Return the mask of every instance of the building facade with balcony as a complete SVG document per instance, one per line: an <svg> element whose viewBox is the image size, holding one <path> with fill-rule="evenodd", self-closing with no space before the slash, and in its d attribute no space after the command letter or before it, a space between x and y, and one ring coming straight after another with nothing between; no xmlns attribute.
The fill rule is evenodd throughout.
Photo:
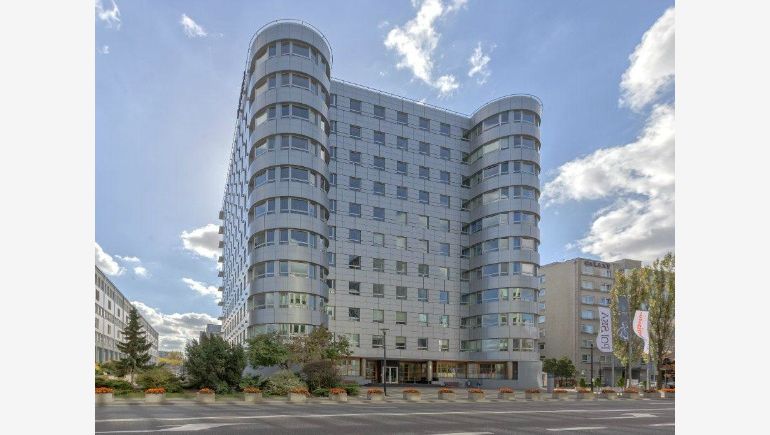
<svg viewBox="0 0 770 435"><path fill-rule="evenodd" d="M344 376L364 382L465 382L529 387L539 385L541 366L538 350L537 307L539 252L540 99L527 95L511 95L488 102L469 116L331 77L333 49L322 33L307 23L287 20L264 25L253 37L246 61L222 209L222 333L229 342L243 343L251 336L273 330L289 335L307 333L320 325L348 338L354 354L341 365ZM382 362L384 344L389 355L386 364Z"/></svg>
<svg viewBox="0 0 770 435"><path fill-rule="evenodd" d="M114 360L118 360L124 356L117 348L117 343L123 341L122 333L129 319L129 313L132 307L130 302L101 270L95 266L95 362L99 363ZM158 333L140 313L140 323L146 334L147 340L151 342L152 346L149 351L150 357L150 363L156 363L158 358L158 348L159 338Z"/></svg>
<svg viewBox="0 0 770 435"><path fill-rule="evenodd" d="M596 349L596 338L599 326L598 307L610 307L610 294L614 281L615 272L621 272L642 267L641 261L625 259L613 262L607 262L584 258L576 258L570 260L548 264L540 267L541 281L538 326L540 337L539 345L541 359L569 357L576 366L576 379L584 378L588 384L591 378L591 353L593 344L594 378L601 378L603 385L612 385L626 373L621 361L609 353L603 353ZM647 373L645 364L632 364L632 379L645 379Z"/></svg>

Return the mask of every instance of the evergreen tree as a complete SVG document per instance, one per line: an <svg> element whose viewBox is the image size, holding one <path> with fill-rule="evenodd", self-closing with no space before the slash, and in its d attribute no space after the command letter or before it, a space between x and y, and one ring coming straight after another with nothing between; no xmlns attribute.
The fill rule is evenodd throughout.
<svg viewBox="0 0 770 435"><path fill-rule="evenodd" d="M675 326L674 322L675 312L675 256L671 253L667 253L662 260L658 259L652 264L649 292L649 315L650 351L658 368L657 387L661 389L663 381L663 372L660 368L666 355L673 350Z"/></svg>
<svg viewBox="0 0 770 435"><path fill-rule="evenodd" d="M150 359L148 351L151 347L152 343L146 339L146 333L143 329L140 323L140 317L136 309L133 306L129 314L129 321L122 333L124 341L117 344L117 349L125 355L120 361L121 368L130 375L130 383L134 384L134 376L136 372L146 367Z"/></svg>
<svg viewBox="0 0 770 435"><path fill-rule="evenodd" d="M197 388L207 387L214 389L219 393L226 393L237 387L241 381L242 373L246 365L246 353L241 345L232 345L217 335L202 334L200 341L194 339L187 343L185 352L186 356L184 364L191 385Z"/></svg>

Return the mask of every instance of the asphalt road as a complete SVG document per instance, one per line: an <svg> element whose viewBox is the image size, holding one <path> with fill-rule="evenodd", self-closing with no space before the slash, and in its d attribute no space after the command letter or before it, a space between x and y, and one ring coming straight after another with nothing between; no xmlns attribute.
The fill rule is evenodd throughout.
<svg viewBox="0 0 770 435"><path fill-rule="evenodd" d="M176 403L164 405L118 404L96 407L96 433L140 433L167 432L220 434L243 433L272 434L433 434L480 435L518 433L551 433L555 432L578 433L674 433L674 400L644 400L540 402L428 403L317 403L295 404L271 402L257 404L231 403L202 404L190 403Z"/></svg>

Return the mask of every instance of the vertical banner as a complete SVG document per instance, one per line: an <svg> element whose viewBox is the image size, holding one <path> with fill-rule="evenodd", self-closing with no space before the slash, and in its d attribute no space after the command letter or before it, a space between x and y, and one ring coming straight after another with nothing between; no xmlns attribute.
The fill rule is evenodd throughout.
<svg viewBox="0 0 770 435"><path fill-rule="evenodd" d="M628 314L629 308L628 298L625 296L618 296L618 304L619 320L618 331L619 338L623 341L629 341L629 337L631 326L630 326Z"/></svg>
<svg viewBox="0 0 770 435"><path fill-rule="evenodd" d="M636 310L633 321L633 329L635 334L644 340L644 353L649 355L649 340L648 317L648 311L644 311Z"/></svg>
<svg viewBox="0 0 770 435"><path fill-rule="evenodd" d="M611 311L609 307L598 307L599 315L599 331L596 340L598 350L602 352L608 353L613 351L611 316Z"/></svg>

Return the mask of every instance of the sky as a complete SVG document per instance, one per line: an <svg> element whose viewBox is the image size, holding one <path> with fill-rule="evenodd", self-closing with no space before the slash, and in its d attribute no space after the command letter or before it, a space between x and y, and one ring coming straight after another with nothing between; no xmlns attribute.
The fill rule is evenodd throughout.
<svg viewBox="0 0 770 435"><path fill-rule="evenodd" d="M96 107L96 262L161 333L161 350L179 349L209 323L218 323L217 230L240 87L250 38L261 26L275 19L292 18L308 21L324 33L333 49L332 76L468 114L489 100L512 93L535 94L543 101L541 167L541 265L579 256L605 260L629 258L650 262L674 247L674 1L651 0L601 1L422 0L362 1L97 1L95 7Z"/></svg>

